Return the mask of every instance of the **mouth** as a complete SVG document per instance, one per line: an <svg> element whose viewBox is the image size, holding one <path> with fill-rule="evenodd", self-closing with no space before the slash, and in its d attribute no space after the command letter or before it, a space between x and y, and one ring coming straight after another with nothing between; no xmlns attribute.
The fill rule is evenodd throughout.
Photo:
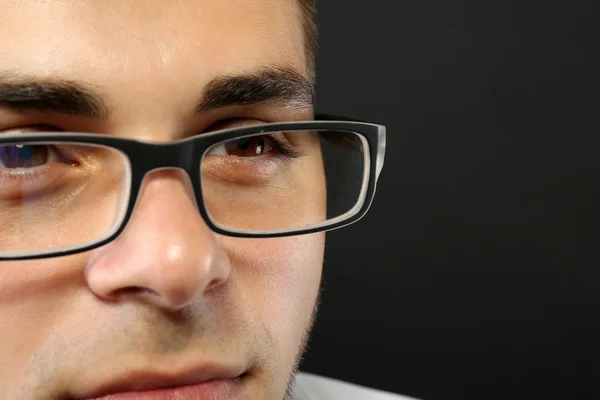
<svg viewBox="0 0 600 400"><path fill-rule="evenodd" d="M75 397L71 400L227 400L239 398L245 386L247 374L242 368L215 366L190 373L171 375L147 372L125 375L102 384L84 395Z"/></svg>

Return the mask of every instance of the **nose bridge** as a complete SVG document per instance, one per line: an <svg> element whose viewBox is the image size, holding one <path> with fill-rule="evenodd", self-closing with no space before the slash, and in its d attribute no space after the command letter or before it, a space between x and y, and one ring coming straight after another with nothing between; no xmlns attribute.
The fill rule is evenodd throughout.
<svg viewBox="0 0 600 400"><path fill-rule="evenodd" d="M139 195L137 201L136 208L138 207L142 197L144 196L145 188L155 180L159 180L160 182L171 182L172 180L176 180L183 184L185 191L196 208L198 210L198 201L193 183L192 182L192 178L186 170L180 167L159 167L148 171L143 177ZM165 190L177 190L177 188L172 187L168 189L166 187Z"/></svg>

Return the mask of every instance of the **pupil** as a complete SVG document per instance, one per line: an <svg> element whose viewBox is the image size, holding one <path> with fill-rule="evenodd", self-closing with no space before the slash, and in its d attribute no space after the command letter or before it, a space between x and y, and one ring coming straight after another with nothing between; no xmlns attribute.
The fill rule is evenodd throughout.
<svg viewBox="0 0 600 400"><path fill-rule="evenodd" d="M14 147L16 147L18 156L20 159L29 160L32 158L33 154L33 150L31 147L27 147L22 145L18 145Z"/></svg>
<svg viewBox="0 0 600 400"><path fill-rule="evenodd" d="M244 150L247 150L249 147L250 143L250 139L248 138L242 138L244 139L239 139L237 145L238 143L238 147Z"/></svg>
<svg viewBox="0 0 600 400"><path fill-rule="evenodd" d="M243 138L231 141L226 143L227 154L241 157L253 157L258 156L263 154L264 150L264 137L252 137L250 138Z"/></svg>
<svg viewBox="0 0 600 400"><path fill-rule="evenodd" d="M14 145L8 146L0 146L0 162L7 168L29 168L44 165L48 159L48 150L46 146Z"/></svg>

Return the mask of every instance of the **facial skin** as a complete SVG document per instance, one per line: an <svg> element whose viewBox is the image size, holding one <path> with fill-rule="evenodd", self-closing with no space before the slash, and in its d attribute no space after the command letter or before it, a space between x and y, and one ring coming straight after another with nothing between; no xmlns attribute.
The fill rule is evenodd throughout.
<svg viewBox="0 0 600 400"><path fill-rule="evenodd" d="M0 261L0 398L39 400L70 399L84 396L104 382L148 371L173 376L202 366L220 364L242 368L245 399L282 399L286 394L312 324L318 296L324 247L323 233L275 239L243 239L219 236L210 231L198 212L180 173L162 170L147 176L133 217L124 233L106 246L78 255L30 261ZM287 69L307 78L300 10L296 0L48 0L0 0L0 77L24 77L45 82L63 80L77 82L95 92L106 104L106 115L93 117L50 111L0 107L0 134L21 129L96 132L147 141L166 142L227 126L232 121L271 122L311 119L312 106L296 100L218 107L194 114L195 106L211 82L224 76L248 75L265 68Z"/></svg>

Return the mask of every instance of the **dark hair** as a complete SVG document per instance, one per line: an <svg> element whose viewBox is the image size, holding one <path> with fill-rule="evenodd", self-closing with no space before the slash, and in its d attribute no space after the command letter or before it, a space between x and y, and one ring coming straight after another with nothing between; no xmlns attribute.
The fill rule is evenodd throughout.
<svg viewBox="0 0 600 400"><path fill-rule="evenodd" d="M309 75L312 81L314 82L316 73L316 62L318 47L318 33L316 15L315 0L300 0L300 4L303 17L303 27L305 34L305 50L307 58Z"/></svg>

